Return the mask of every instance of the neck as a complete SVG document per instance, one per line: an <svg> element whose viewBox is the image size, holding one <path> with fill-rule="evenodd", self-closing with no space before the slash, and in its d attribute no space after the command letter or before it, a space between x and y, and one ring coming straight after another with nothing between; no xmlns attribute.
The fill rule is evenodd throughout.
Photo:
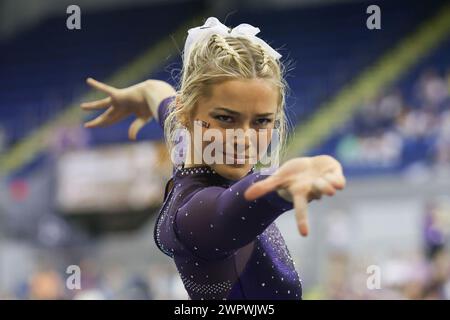
<svg viewBox="0 0 450 320"><path fill-rule="evenodd" d="M187 147L187 152L184 164L185 169L186 168L197 167L205 166L207 165L203 162L203 158L201 162L202 163L196 163L195 160L194 153L193 155L194 146L191 145L188 149Z"/></svg>

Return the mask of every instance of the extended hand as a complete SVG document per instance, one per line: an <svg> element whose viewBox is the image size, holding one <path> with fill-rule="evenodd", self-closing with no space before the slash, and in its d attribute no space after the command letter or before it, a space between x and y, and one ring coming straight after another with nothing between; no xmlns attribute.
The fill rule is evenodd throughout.
<svg viewBox="0 0 450 320"><path fill-rule="evenodd" d="M124 89L118 89L88 77L87 83L96 89L106 93L109 97L95 101L83 103L80 106L85 110L96 110L105 109L107 110L94 119L85 123L84 126L88 128L103 127L111 125L133 114L137 117L130 126L128 132L129 139L135 140L138 132L143 126L151 120L153 116L150 110L146 105L145 100L139 85L132 86Z"/></svg>
<svg viewBox="0 0 450 320"><path fill-rule="evenodd" d="M247 189L244 195L246 199L250 201L260 197L272 191L277 190L282 197L294 202L295 213L298 229L301 235L306 236L309 230L307 211L307 205L310 200L320 198L322 194L333 196L337 190L341 190L345 187L346 181L340 163L331 156L322 155L314 157L295 158L288 161L275 171L274 174L265 179L254 184Z"/></svg>

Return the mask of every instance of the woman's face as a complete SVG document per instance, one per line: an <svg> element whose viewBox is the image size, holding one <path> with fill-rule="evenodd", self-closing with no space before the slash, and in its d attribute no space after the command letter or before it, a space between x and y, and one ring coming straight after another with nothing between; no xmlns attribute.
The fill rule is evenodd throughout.
<svg viewBox="0 0 450 320"><path fill-rule="evenodd" d="M269 81L262 79L232 79L213 85L208 96L200 98L193 112L191 121L199 120L203 122L203 126L196 132L202 132L204 136L207 130L214 136L219 132L222 137L219 143L223 145L220 151L214 150L206 154L205 149L212 141L205 141L201 144L193 145L195 137L191 129L191 148L202 160L202 164L207 164L219 174L229 179L237 180L245 176L256 162L266 150L269 143L277 114L279 93L276 87ZM211 165L211 160L205 161L205 155L213 155L216 160L219 155L222 161L214 161ZM208 129L214 129L214 134ZM241 135L246 132L247 136ZM197 121L194 125L199 125ZM249 138L253 134L253 139ZM235 132L236 136L232 137Z"/></svg>

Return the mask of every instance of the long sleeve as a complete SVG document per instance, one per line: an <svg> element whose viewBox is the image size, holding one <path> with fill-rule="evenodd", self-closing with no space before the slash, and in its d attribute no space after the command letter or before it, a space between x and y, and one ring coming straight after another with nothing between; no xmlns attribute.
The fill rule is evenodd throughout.
<svg viewBox="0 0 450 320"><path fill-rule="evenodd" d="M175 96L171 96L162 100L159 105L156 112L154 112L155 116L156 119L161 127L162 128L164 129L164 122L168 115L168 107L170 104L175 98Z"/></svg>
<svg viewBox="0 0 450 320"><path fill-rule="evenodd" d="M273 192L253 201L247 201L244 197L245 190L252 184L267 177L258 173L252 173L227 188L215 186L206 187L197 192L177 211L174 228L177 236L185 246L200 258L213 259L227 256L237 249L242 247L251 242L260 234L282 213L293 208L292 203L285 200Z"/></svg>

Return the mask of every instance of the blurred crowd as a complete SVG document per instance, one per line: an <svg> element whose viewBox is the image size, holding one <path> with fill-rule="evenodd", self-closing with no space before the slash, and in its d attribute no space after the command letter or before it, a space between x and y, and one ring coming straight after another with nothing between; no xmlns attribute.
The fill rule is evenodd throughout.
<svg viewBox="0 0 450 320"><path fill-rule="evenodd" d="M64 28L58 28L59 19L49 19L3 47L6 59L2 66L13 72L1 73L3 82L0 133L0 160L8 153L7 162L16 163L36 145L18 144L25 137L36 137L33 131L47 123L52 123L52 134L47 135L39 149L47 150L28 163L22 163L20 170L11 180L0 177L0 299L60 299L69 300L98 299L188 299L174 262L157 250L152 238L152 223L144 241L134 238L146 217L157 212L154 207L145 212L146 199L162 199L162 181L172 172L169 156L164 143L147 143L147 137L156 137L150 125L139 137L146 144L144 152L137 152L127 141L121 152L129 154L121 160L102 146L126 141L127 123L99 130L86 129L78 122L66 124L66 116L58 117L87 90L84 79L88 76L130 81L145 76L140 72L146 69L143 59L133 60L153 46L162 50L158 43L163 37L173 39L166 31L205 10L203 1L178 1L175 5L123 7L92 12L90 31L68 33ZM329 241L322 247L318 241L314 246L318 254L311 259L315 275L305 275L302 269L307 263L299 261L298 270L302 279L305 299L450 299L450 202L431 201L424 206L422 226L413 226L409 240L420 238L422 246L404 250L385 248L381 255L375 255L378 246L365 245L366 256L356 252L345 245L355 241L344 220L360 209L357 205L332 221L330 231L319 236ZM394 172L417 165L429 168L450 168L450 64L446 69L424 68L419 75L401 79L415 82L405 87L400 84L387 88L376 97L364 102L356 115L332 140L337 143L324 153L334 154L345 167L361 168L364 174L371 168L394 168ZM405 4L391 2L384 12L384 21L398 29L370 39L370 51L362 40L367 38L367 28L355 28L350 14L361 5L318 6L306 12L285 9L278 14L252 13L253 9L226 15L231 19L251 18L264 24L274 38L286 43L295 42L288 59L299 60L293 77L307 99L299 105L311 112L322 97L327 97L358 73L349 72L361 70L400 40L409 31L438 8L408 4L408 10L404 10ZM118 200L124 211L114 216L108 207L93 213L85 213L80 206L87 204L75 197L84 193L88 199L99 199L117 209L117 204L106 197ZM369 288L367 267L372 265L380 268L379 288ZM71 151L90 156L90 163L79 167L68 161ZM78 274L67 271L69 266L80 267L79 289L72 282ZM63 156L72 175L61 175ZM407 210L412 194L397 207ZM32 49L35 61L21 62ZM58 199L69 199L74 206L63 206ZM41 41L50 29L52 42ZM69 190L69 197L59 197L61 190ZM24 87L24 79L39 79ZM294 248L291 252L295 259L302 255ZM85 152L99 147L97 156ZM168 75L164 72L151 74L156 78ZM17 156L9 152L17 143ZM166 55L164 63L171 61L173 55ZM95 185L93 191L81 185ZM294 25L296 33L286 33ZM105 182L105 186L95 183L95 179ZM69 121L76 113L67 113ZM172 20L166 19L166 12L171 14ZM377 214L383 211L374 205ZM43 46L34 50L39 41ZM38 14L45 18L44 10Z"/></svg>
<svg viewBox="0 0 450 320"><path fill-rule="evenodd" d="M352 254L339 244L339 238L334 238L329 244L327 258L325 264L324 276L319 285L306 292L306 298L317 299L390 299L401 300L405 299L432 300L450 300L450 201L446 200L433 200L426 204L424 208L422 230L422 247L411 251L405 251L394 249L379 256L371 252L360 255ZM368 266L376 266L377 270L372 269ZM379 276L378 281L373 277Z"/></svg>
<svg viewBox="0 0 450 320"><path fill-rule="evenodd" d="M348 249L344 244L353 241L350 233L338 219L330 221L333 228L329 230L325 261L314 263L324 269L315 286L311 279L303 277L304 299L450 299L450 201L431 201L425 205L422 217L422 228L419 232L422 236L421 247L411 251L394 249L386 251L380 256L375 256L372 250L362 255ZM131 268L125 264L122 257L118 257L106 264L92 257L81 259L77 264L80 268L80 289L69 286L73 282L72 273L67 273L67 266L62 264L64 260L53 257L53 265L48 258L42 260L29 276L15 283L12 290L4 291L0 286L0 299L158 299L187 299L188 297L173 263L168 258L166 262L139 263ZM369 280L374 274L367 267L372 265L379 267L378 287L372 287L378 282ZM302 275L302 263L299 271Z"/></svg>
<svg viewBox="0 0 450 320"><path fill-rule="evenodd" d="M152 263L146 266L142 266L141 270L131 270L120 263L114 263L106 267L101 267L96 260L85 259L79 263L80 277L79 288L75 284L74 277L75 273L59 264L46 262L41 264L27 277L16 283L11 290L0 290L0 300L8 299L59 300L119 300L126 299L137 300L186 299L187 295L179 277L172 263Z"/></svg>
<svg viewBox="0 0 450 320"><path fill-rule="evenodd" d="M387 90L376 98L366 103L359 111L347 128L346 132L338 142L336 148L336 155L346 166L369 167L388 167L401 168L414 163L422 163L428 166L450 166L450 70L444 75L431 68L424 71L413 86L413 90L409 94L397 88Z"/></svg>

